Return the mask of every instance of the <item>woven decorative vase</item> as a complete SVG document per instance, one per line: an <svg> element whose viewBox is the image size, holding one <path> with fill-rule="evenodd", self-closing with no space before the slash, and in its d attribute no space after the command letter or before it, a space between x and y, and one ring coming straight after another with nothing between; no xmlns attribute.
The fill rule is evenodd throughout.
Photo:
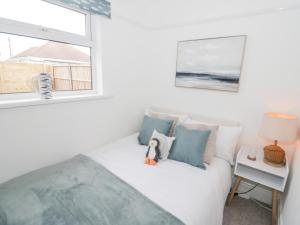
<svg viewBox="0 0 300 225"><path fill-rule="evenodd" d="M280 147L276 145L269 145L264 148L264 156L265 160L271 163L278 164L283 164L285 160L285 154L284 150Z"/></svg>

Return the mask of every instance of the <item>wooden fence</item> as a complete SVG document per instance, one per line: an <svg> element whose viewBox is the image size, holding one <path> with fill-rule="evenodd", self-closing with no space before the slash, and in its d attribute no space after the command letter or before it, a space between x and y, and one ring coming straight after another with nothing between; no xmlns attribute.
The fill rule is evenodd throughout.
<svg viewBox="0 0 300 225"><path fill-rule="evenodd" d="M59 78L55 78L53 79L54 83L53 85L55 88L55 90L90 90L92 87L92 82L90 81L84 81L74 80Z"/></svg>
<svg viewBox="0 0 300 225"><path fill-rule="evenodd" d="M0 62L0 93L5 93L28 92L32 92L34 89L32 80L34 76L35 76L41 72L45 71L45 72L49 73L53 70L52 69L51 67L38 64L16 63L4 62Z"/></svg>
<svg viewBox="0 0 300 225"><path fill-rule="evenodd" d="M54 86L55 90L89 90L92 88L91 75L91 71L90 66L80 65L73 65L71 66L53 66L53 68Z"/></svg>
<svg viewBox="0 0 300 225"><path fill-rule="evenodd" d="M90 66L86 65L55 66L49 65L27 63L5 62L0 62L0 93L13 93L32 92L34 91L33 78L40 73L43 72L49 73L53 79L53 91L66 90L88 90L92 88L91 73Z"/></svg>

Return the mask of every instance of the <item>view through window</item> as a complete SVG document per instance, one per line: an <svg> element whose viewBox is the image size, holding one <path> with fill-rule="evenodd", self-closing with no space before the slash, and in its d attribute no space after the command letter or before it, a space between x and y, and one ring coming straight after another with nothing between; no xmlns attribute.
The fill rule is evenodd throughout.
<svg viewBox="0 0 300 225"><path fill-rule="evenodd" d="M37 75L43 72L51 75L53 82L53 91L89 90L92 89L92 84L90 60L90 48L68 44L14 35L0 33L0 93L14 93L31 92L35 91L32 80Z"/></svg>

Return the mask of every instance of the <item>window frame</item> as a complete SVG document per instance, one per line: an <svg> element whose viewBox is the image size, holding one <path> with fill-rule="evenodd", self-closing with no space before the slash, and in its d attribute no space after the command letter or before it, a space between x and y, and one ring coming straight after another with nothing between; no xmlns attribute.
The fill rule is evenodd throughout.
<svg viewBox="0 0 300 225"><path fill-rule="evenodd" d="M77 95L81 96L84 95L98 94L101 95L101 89L98 80L97 74L96 55L95 44L93 40L92 23L92 17L90 13L80 10L55 2L47 1L49 4L53 4L85 15L85 35L76 34L68 32L46 27L38 25L21 22L0 17L0 32L9 34L16 35L33 38L64 43L69 44L77 45L90 48L90 59L92 82L92 90L83 90L73 91L69 90L55 91L52 93L54 98L58 97L71 96L73 97ZM0 101L11 100L18 100L31 99L39 97L36 92L24 93L17 93L6 93L0 94Z"/></svg>

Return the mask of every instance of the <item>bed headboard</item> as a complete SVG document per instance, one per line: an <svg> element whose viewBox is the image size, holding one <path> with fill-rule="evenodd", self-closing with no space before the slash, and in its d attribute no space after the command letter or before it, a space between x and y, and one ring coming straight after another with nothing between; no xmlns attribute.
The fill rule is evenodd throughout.
<svg viewBox="0 0 300 225"><path fill-rule="evenodd" d="M183 114L187 115L192 119L200 121L207 123L217 124L227 126L240 126L240 124L239 122L227 119L210 117L211 116L206 116L196 113L187 112L170 109L154 106L152 106L148 109L155 111L166 113Z"/></svg>

